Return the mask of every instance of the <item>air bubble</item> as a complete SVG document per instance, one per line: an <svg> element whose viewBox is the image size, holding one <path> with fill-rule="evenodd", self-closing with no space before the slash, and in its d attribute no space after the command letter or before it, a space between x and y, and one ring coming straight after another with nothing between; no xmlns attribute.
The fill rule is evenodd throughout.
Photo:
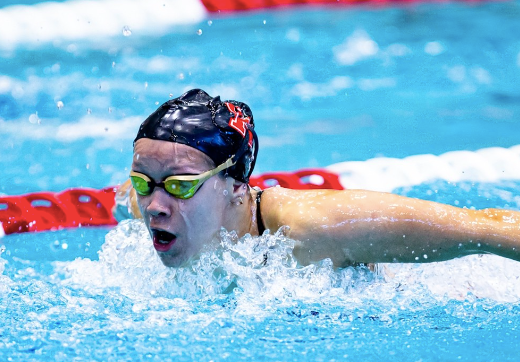
<svg viewBox="0 0 520 362"><path fill-rule="evenodd" d="M92 111L89 107L87 110L87 114L89 114L89 116L92 112Z"/></svg>
<svg viewBox="0 0 520 362"><path fill-rule="evenodd" d="M145 89L149 88L148 87L148 82L145 82L144 85Z"/></svg>
<svg viewBox="0 0 520 362"><path fill-rule="evenodd" d="M30 115L29 118L29 122L33 124L40 124L41 122L40 118L38 116L38 112L34 112L36 113Z"/></svg>
<svg viewBox="0 0 520 362"><path fill-rule="evenodd" d="M210 20L207 21L208 26L210 26L214 23Z"/></svg>
<svg viewBox="0 0 520 362"><path fill-rule="evenodd" d="M227 196L228 195L228 191L226 190L224 190L223 193L224 196Z"/></svg>
<svg viewBox="0 0 520 362"><path fill-rule="evenodd" d="M68 244L67 243L63 243L61 246L63 250L69 249L68 248Z"/></svg>
<svg viewBox="0 0 520 362"><path fill-rule="evenodd" d="M423 257L424 259L428 259L428 255L426 254L424 254Z"/></svg>
<svg viewBox="0 0 520 362"><path fill-rule="evenodd" d="M202 29L198 29L197 34L197 35L201 36L199 35L202 35Z"/></svg>
<svg viewBox="0 0 520 362"><path fill-rule="evenodd" d="M131 35L132 35L132 31L131 30L128 26L124 26L122 30L122 32L123 36L127 37Z"/></svg>
<svg viewBox="0 0 520 362"><path fill-rule="evenodd" d="M60 110L64 107L64 103L62 101L58 101L56 104L57 108Z"/></svg>

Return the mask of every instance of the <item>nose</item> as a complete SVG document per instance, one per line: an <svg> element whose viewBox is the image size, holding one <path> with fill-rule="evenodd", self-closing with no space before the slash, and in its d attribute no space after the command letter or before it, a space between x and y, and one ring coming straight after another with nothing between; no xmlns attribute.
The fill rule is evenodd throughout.
<svg viewBox="0 0 520 362"><path fill-rule="evenodd" d="M167 217L171 216L171 197L163 189L155 187L155 189L149 197L149 202L146 208L148 214L153 217Z"/></svg>

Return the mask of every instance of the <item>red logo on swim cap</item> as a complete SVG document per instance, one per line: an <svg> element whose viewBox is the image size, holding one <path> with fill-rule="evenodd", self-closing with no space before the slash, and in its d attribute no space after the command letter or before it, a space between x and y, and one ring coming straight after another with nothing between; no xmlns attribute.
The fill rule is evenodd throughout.
<svg viewBox="0 0 520 362"><path fill-rule="evenodd" d="M245 117L241 109L241 108L229 102L225 102L228 109L233 115L229 121L229 126L233 128L239 132L244 138L247 130L247 126L250 122L250 117Z"/></svg>

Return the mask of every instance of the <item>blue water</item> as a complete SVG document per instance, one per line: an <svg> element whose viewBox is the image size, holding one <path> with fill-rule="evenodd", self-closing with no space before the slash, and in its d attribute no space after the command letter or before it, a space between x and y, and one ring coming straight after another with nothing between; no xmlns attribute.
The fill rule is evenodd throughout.
<svg viewBox="0 0 520 362"><path fill-rule="evenodd" d="M134 135L140 122L162 102L192 87L202 87L211 94L246 101L254 111L261 147L256 173L324 166L341 161L364 160L380 156L394 157L517 145L520 138L520 25L519 1L475 4L451 3L379 8L313 8L210 17L202 22L169 28L150 35L130 34L100 39L59 40L39 45L19 44L12 49L0 48L0 169L0 193L13 194L82 186L98 188L120 183L127 178ZM231 234L224 234L221 248L206 250L192 268L173 270L161 266L142 223L133 220L112 228L92 228L7 236L0 240L0 360L25 361L136 361L223 361L227 360L308 361L382 360L387 361L494 361L517 360L520 291L518 263L492 256L474 256L443 263L419 265L380 265L375 273L363 267L334 270L327 261L302 269L290 257L292 242L279 235L238 240ZM395 193L471 208L496 207L520 210L520 181L503 179L494 183L433 180L419 185L397 188ZM259 267L265 251L270 254L268 266Z"/></svg>
<svg viewBox="0 0 520 362"><path fill-rule="evenodd" d="M205 22L173 28L150 36L129 35L103 39L64 41L1 50L0 72L9 85L0 88L0 135L7 140L0 145L0 165L6 174L0 182L0 193L13 194L42 190L57 191L70 186L102 187L121 182L128 174L124 169L130 162L133 137L140 122L171 94L176 96L193 87L201 87L213 95L244 100L253 109L260 137L261 152L257 165L257 173L279 170L291 171L307 167L320 167L347 160L363 160L378 156L400 157L426 153L438 154L453 150L516 145L519 139L520 71L520 29L518 1L467 5L462 3L417 5L412 7L369 10L365 8L303 9L296 11L246 13L236 17L212 16ZM59 175L54 174L51 169L60 169ZM31 177L21 177L28 171Z"/></svg>

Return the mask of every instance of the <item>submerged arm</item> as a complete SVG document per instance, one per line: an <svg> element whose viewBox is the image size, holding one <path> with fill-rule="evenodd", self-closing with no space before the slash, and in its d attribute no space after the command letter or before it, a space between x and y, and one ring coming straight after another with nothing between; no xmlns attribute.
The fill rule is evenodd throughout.
<svg viewBox="0 0 520 362"><path fill-rule="evenodd" d="M274 230L284 225L290 226L286 235L298 241L294 251L296 258L304 265L326 258L331 258L336 266L344 266L357 262L369 263L386 262L427 262L442 261L470 254L492 253L520 261L520 212L493 209L477 210L463 209L447 205L385 193L356 190L335 191L331 190L302 191L275 188L262 198L262 210L267 228Z"/></svg>

